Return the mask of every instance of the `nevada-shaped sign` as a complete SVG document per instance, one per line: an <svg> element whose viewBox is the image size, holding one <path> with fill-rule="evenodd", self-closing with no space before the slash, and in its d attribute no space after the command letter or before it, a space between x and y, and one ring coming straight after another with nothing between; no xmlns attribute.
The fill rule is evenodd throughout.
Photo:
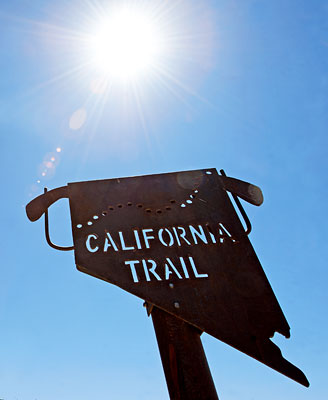
<svg viewBox="0 0 328 400"><path fill-rule="evenodd" d="M116 285L209 334L306 386L308 382L302 371L283 358L280 350L270 339L276 331L288 338L291 331L287 322L228 194L228 190L258 206L262 201L260 189L255 186L232 178L219 175L215 168L162 174L71 183L66 186L48 192L33 200L27 207L28 217L33 221L39 218L53 202L63 197L69 198L76 265L78 270Z"/></svg>

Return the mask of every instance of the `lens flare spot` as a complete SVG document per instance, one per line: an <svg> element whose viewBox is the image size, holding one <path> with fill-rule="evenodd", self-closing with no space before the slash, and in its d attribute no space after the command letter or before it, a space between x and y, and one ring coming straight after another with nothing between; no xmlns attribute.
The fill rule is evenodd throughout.
<svg viewBox="0 0 328 400"><path fill-rule="evenodd" d="M31 185L31 188L30 188L32 192L36 192L39 191L39 187L35 184Z"/></svg>
<svg viewBox="0 0 328 400"><path fill-rule="evenodd" d="M69 123L69 128L73 130L79 130L84 124L86 120L87 114L86 110L84 108L80 108L74 112L70 118Z"/></svg>
<svg viewBox="0 0 328 400"><path fill-rule="evenodd" d="M108 86L108 79L104 78L96 78L98 79L93 79L90 84L90 91L94 94L103 94L106 90Z"/></svg>

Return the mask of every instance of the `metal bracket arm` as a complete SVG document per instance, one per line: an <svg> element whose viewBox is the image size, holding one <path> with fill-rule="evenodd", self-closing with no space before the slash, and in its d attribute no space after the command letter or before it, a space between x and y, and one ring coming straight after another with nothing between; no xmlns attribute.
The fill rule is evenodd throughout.
<svg viewBox="0 0 328 400"><path fill-rule="evenodd" d="M251 223L238 197L239 196L250 203L258 206L263 203L263 195L260 188L254 185L234 179L235 178L228 178L222 168L220 171L222 177L230 179L233 184L228 184L224 185L226 190L230 191L231 194L244 220L246 225L246 229L245 231L246 235L249 235L252 229ZM239 190L244 189L245 185L248 185L247 190ZM239 181L241 183L239 186Z"/></svg>
<svg viewBox="0 0 328 400"><path fill-rule="evenodd" d="M62 247L64 246L59 246L53 243L50 238L49 227L49 222L48 211L48 207L45 211L45 234L46 240L49 246L57 250L64 251L69 251L74 250L74 246ZM47 188L44 188L44 194L47 193Z"/></svg>

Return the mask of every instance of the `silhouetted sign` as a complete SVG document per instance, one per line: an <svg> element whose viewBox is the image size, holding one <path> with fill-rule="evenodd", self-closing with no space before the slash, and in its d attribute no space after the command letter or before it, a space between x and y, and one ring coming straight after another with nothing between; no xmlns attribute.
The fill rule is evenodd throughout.
<svg viewBox="0 0 328 400"><path fill-rule="evenodd" d="M226 191L231 190L243 198L259 205L263 201L260 190L254 186L244 182L220 176L215 169L210 169L144 176L73 183L39 197L39 207L27 209L30 219L36 220L48 206L61 197L69 197L76 264L79 270L111 283L178 317L305 385L307 381L303 373L283 358L278 347L268 339L278 332L289 338L289 327L257 257Z"/></svg>

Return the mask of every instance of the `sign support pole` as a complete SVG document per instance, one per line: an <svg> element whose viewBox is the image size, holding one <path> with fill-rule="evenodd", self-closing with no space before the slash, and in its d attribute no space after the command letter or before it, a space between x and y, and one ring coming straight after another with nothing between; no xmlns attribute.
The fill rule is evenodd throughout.
<svg viewBox="0 0 328 400"><path fill-rule="evenodd" d="M218 396L215 387L210 371L200 337L202 332L196 328L180 319L156 307L153 307L151 313L160 353L169 393L171 400L218 400Z"/></svg>

